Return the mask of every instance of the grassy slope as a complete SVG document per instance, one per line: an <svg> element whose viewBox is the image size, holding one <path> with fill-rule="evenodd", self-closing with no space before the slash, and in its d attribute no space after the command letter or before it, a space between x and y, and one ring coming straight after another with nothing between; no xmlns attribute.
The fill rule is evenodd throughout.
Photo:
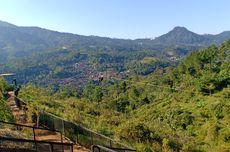
<svg viewBox="0 0 230 152"><path fill-rule="evenodd" d="M227 151L230 147L230 128L229 124L230 120L230 105L229 101L230 93L230 66L229 54L226 50L230 50L230 41L217 48L215 46L190 54L176 69L168 68L164 70L159 70L147 77L136 77L124 82L119 82L109 86L102 83L98 86L92 86L85 90L84 94L81 98L67 97L62 91L51 96L44 90L30 86L24 88L21 96L33 104L39 105L46 110L68 119L82 124L104 134L113 136L115 138L127 141L135 146L141 151L180 151Z"/></svg>
<svg viewBox="0 0 230 152"><path fill-rule="evenodd" d="M13 120L13 117L8 106L7 107L6 101L3 97L2 93L0 91L0 120L7 121ZM0 79L0 90L3 90L3 88L5 85L5 83L3 79L1 77Z"/></svg>

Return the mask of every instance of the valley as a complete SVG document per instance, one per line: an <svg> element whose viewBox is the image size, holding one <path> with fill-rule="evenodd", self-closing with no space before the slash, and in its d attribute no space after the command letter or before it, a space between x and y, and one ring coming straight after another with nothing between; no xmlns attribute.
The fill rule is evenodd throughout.
<svg viewBox="0 0 230 152"><path fill-rule="evenodd" d="M147 75L153 72L157 69L162 69L169 66L175 66L187 55L192 51L214 44L219 45L229 38L230 38L230 32L224 32L217 35L199 35L190 31L183 27L176 27L171 31L161 36L154 39L137 39L133 40L129 39L115 39L93 36L85 36L68 33L62 33L37 27L22 27L1 21L0 24L0 65L0 73L16 73L17 78L21 84L30 83L45 87L51 86L55 88L59 88L63 85L71 83L81 88L88 82L93 81L97 81L101 75L108 81L113 81L127 78L128 76L141 75ZM143 61L149 58L154 58L154 60Z"/></svg>
<svg viewBox="0 0 230 152"><path fill-rule="evenodd" d="M216 151L225 152L230 149L230 129L229 125L230 115L230 53L230 35L228 31L215 35L206 34L200 35L190 31L183 27L177 27L165 34L154 39L116 39L93 36L84 36L67 33L62 33L36 27L21 27L0 21L0 73L15 73L17 81L23 85L18 96L29 104L27 108L31 121L33 113L39 113L37 107L56 116L78 124L130 146L141 152L168 151L203 152ZM0 109L1 119L5 121L15 121L2 94L0 94ZM0 78L0 90L4 94L5 89L10 88L9 84L12 80L12 76L5 79Z"/></svg>

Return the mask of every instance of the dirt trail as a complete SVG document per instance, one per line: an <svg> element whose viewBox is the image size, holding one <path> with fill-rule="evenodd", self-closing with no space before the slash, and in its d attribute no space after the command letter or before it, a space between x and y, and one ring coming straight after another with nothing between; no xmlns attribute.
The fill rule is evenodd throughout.
<svg viewBox="0 0 230 152"><path fill-rule="evenodd" d="M9 92L9 96L10 96L8 99L8 103L7 103L10 108L15 119L17 124L21 124L31 126L34 124L28 123L27 124L27 119L26 110L22 109L24 108L19 108L17 107L15 99L16 99L13 92ZM39 129L35 131L36 136L36 140L42 141L46 141L61 142L61 135L57 133L45 130L41 130ZM74 144L74 152L90 152L90 150L77 144ZM63 137L63 143L69 143L72 142L66 139L68 138Z"/></svg>
<svg viewBox="0 0 230 152"><path fill-rule="evenodd" d="M12 92L10 92L8 93L10 97L8 99L8 103L7 103L11 110L14 117L16 121L16 123L21 124L26 124L26 118L27 120L26 113L23 109L19 109L16 105L14 93Z"/></svg>

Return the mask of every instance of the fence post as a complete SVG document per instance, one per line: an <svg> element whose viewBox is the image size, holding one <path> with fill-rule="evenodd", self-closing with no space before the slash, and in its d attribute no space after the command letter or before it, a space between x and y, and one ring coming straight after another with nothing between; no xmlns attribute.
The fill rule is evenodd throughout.
<svg viewBox="0 0 230 152"><path fill-rule="evenodd" d="M110 148L112 148L112 141L110 140L109 139L110 143Z"/></svg>
<svg viewBox="0 0 230 152"><path fill-rule="evenodd" d="M36 123L37 129L39 126L40 116L40 112L38 115L37 113L37 118Z"/></svg>
<svg viewBox="0 0 230 152"><path fill-rule="evenodd" d="M90 132L91 140L91 145L93 145L93 137L92 132Z"/></svg>
<svg viewBox="0 0 230 152"><path fill-rule="evenodd" d="M73 152L74 147L72 143L70 148L72 149L69 151Z"/></svg>
<svg viewBox="0 0 230 152"><path fill-rule="evenodd" d="M62 132L60 132L61 136L62 149L63 152L64 152L64 148L63 141L63 137Z"/></svg>
<svg viewBox="0 0 230 152"><path fill-rule="evenodd" d="M62 132L65 137L65 129L64 120L61 119L62 123Z"/></svg>
<svg viewBox="0 0 230 152"><path fill-rule="evenodd" d="M54 152L53 149L53 144L50 144L50 152Z"/></svg>
<svg viewBox="0 0 230 152"><path fill-rule="evenodd" d="M62 132L60 132L61 136L61 143L63 143L63 136Z"/></svg>
<svg viewBox="0 0 230 152"><path fill-rule="evenodd" d="M75 142L77 142L78 144L79 140L79 129L78 129L76 134L77 138Z"/></svg>
<svg viewBox="0 0 230 152"><path fill-rule="evenodd" d="M33 135L35 143L35 148L37 152L37 144L36 139L35 128L33 126Z"/></svg>
<svg viewBox="0 0 230 152"><path fill-rule="evenodd" d="M57 130L55 128L55 121L54 123L55 120L53 116L52 119L53 117L53 130Z"/></svg>

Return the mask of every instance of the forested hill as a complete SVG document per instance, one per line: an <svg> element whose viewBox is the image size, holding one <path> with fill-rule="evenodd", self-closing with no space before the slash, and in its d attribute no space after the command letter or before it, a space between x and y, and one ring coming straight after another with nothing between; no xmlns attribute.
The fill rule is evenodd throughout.
<svg viewBox="0 0 230 152"><path fill-rule="evenodd" d="M200 45L211 44L217 40L213 39L210 34L210 37L208 37L204 35L200 35L190 31L184 27L175 27L172 31L168 32L168 33L156 38L154 41L154 43L160 44L163 45Z"/></svg>
<svg viewBox="0 0 230 152"><path fill-rule="evenodd" d="M151 73L156 69L163 68L176 65L179 62L190 52L199 48L213 44L217 44L218 45L230 37L230 33L226 32L216 35L199 35L190 31L183 27L177 27L168 33L155 39L138 39L134 40L122 39L115 39L103 37L91 36L85 36L48 30L37 27L22 27L0 21L0 73L4 73L8 72L16 74L21 83L26 83L31 82L42 86L67 84L71 83L80 86L84 85L90 80L97 80L100 75L102 75L107 79L117 78L120 79L134 74L143 75L147 75Z"/></svg>
<svg viewBox="0 0 230 152"><path fill-rule="evenodd" d="M38 88L30 86L24 87L20 95L21 97L32 104L37 105L55 114L93 129L99 132L130 144L142 152L164 151L207 152L227 152L230 148L230 126L229 128L230 117L230 40L218 47L214 46L201 49L192 53L181 61L175 68L158 69L148 76L135 76L127 80L115 81L114 83L108 84L103 82L99 83L88 83L81 92L70 85L51 95L50 97L50 93Z"/></svg>
<svg viewBox="0 0 230 152"><path fill-rule="evenodd" d="M73 45L75 48L79 48L87 46L96 45L104 45L102 46L110 45L119 46L119 43L124 43L123 46L129 45L129 40L123 40L106 38L93 36L82 36L74 34L57 32L58 31L53 31L36 27L21 27L17 26L4 22L0 22L0 41L1 63L8 59L22 57L29 57L32 53L45 52L50 49L57 49L63 47L69 47Z"/></svg>
<svg viewBox="0 0 230 152"><path fill-rule="evenodd" d="M230 39L230 32L225 32L215 35L200 35L192 32L183 27L176 27L168 33L154 39L139 39L135 40L121 39L115 39L103 37L91 36L84 36L75 34L58 32L37 27L22 27L1 21L0 22L0 42L1 62L9 58L16 57L22 57L30 55L34 52L39 52L48 50L50 48L56 48L73 46L75 48L80 48L84 47L89 46L93 47L100 46L106 49L110 48L114 50L121 51L137 50L141 48L146 48L155 50L158 49L163 49L159 51L162 51L167 46L182 45L186 48L185 46L198 46L196 47L206 46L212 44L222 44L225 40Z"/></svg>

